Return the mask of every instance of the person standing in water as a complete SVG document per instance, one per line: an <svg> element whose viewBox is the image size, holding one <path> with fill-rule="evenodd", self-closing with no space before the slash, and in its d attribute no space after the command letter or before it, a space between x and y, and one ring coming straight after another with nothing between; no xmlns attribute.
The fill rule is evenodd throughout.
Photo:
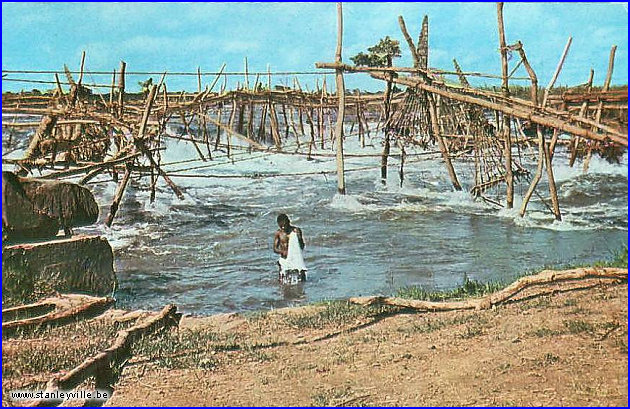
<svg viewBox="0 0 630 409"><path fill-rule="evenodd" d="M301 229L291 225L289 217L283 213L278 215L277 220L279 228L276 232L274 238L273 249L274 253L279 254L280 258L278 262L280 270L279 273L281 278L287 274L293 272L299 274L299 279L304 281L307 268L304 263L302 252L305 246Z"/></svg>

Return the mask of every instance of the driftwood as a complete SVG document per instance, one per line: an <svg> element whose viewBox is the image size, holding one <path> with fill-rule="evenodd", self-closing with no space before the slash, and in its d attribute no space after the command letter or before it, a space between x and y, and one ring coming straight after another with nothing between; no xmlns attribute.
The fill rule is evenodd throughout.
<svg viewBox="0 0 630 409"><path fill-rule="evenodd" d="M90 297L90 299L85 303L76 307L59 311L54 311L44 315L32 318L12 321L2 323L2 330L3 336L9 336L14 334L19 331L30 331L41 328L64 325L75 321L81 318L92 317L99 315L116 301L110 297L96 298ZM17 313L17 309L12 309L6 312L13 314ZM29 306L19 307L17 308L25 308L29 309L34 308L34 304Z"/></svg>
<svg viewBox="0 0 630 409"><path fill-rule="evenodd" d="M103 351L85 360L79 365L63 375L53 377L48 383L46 391L50 392L56 390L71 390L75 388L88 378L95 377L97 386L108 387L114 379L113 370L121 368L126 360L131 354L131 345L142 337L173 326L178 326L182 314L177 312L176 306L171 304L164 307L159 314L144 321L128 329L119 331L113 344ZM58 405L62 402L53 402L45 400L30 401L26 406L35 407L48 406L52 404Z"/></svg>
<svg viewBox="0 0 630 409"><path fill-rule="evenodd" d="M615 281L628 279L628 270L619 268L579 268L563 271L546 270L533 276L523 277L504 289L482 298L478 298L460 301L438 302L378 296L368 297L353 297L348 300L352 303L362 305L388 305L422 311L449 311L453 310L488 309L508 302L524 290L531 287L544 286L550 284L590 279L611 280ZM544 287L541 292L546 293Z"/></svg>

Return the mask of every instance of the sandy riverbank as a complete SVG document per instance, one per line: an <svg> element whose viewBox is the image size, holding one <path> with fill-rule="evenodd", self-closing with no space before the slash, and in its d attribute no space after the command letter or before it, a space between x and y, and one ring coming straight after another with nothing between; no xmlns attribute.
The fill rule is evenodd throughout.
<svg viewBox="0 0 630 409"><path fill-rule="evenodd" d="M157 354L147 361L147 356L134 359L135 363L126 368L109 405L179 405L316 406L497 405L607 405L622 406L627 404L627 283L540 297L485 311L380 315L376 311L373 316L339 311L337 316L328 306L289 310L246 318L236 315L183 319L180 335L185 338L200 331L206 335L208 354L177 355ZM205 349L193 341L187 346L198 352Z"/></svg>
<svg viewBox="0 0 630 409"><path fill-rule="evenodd" d="M179 329L145 339L134 346L133 355L118 378L107 406L359 406L562 405L622 406L627 404L627 283L613 284L591 280L592 288L568 291L566 284L551 284L554 294L539 296L523 293L520 300L486 310L416 313L393 307L380 306L364 307L341 301L305 307L249 314L227 314L204 317L183 317ZM94 320L47 330L42 333L3 340L3 390L42 388L55 372L70 369L110 344L117 331L147 315L113 310Z"/></svg>

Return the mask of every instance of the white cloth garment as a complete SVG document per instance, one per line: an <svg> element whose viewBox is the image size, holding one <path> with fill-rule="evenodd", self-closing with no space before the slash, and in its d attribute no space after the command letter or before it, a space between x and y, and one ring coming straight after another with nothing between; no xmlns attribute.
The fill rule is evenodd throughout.
<svg viewBox="0 0 630 409"><path fill-rule="evenodd" d="M302 250L300 246L298 238L296 232L290 232L289 237L287 259L280 257L279 262L281 269L281 274L294 270L298 271L306 271L307 269L304 262Z"/></svg>

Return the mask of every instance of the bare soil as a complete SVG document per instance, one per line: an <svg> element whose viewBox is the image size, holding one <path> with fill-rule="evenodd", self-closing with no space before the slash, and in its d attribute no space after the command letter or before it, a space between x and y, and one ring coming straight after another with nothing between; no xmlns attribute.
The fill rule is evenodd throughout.
<svg viewBox="0 0 630 409"><path fill-rule="evenodd" d="M185 317L177 334L182 343L170 345L165 338L144 346L125 368L107 405L114 406L520 406L628 406L627 318L628 286L622 283L522 300L490 310L431 313L414 313L389 310L367 314L356 313L352 308L335 310L322 306L282 310L249 316L233 314L208 317Z"/></svg>

